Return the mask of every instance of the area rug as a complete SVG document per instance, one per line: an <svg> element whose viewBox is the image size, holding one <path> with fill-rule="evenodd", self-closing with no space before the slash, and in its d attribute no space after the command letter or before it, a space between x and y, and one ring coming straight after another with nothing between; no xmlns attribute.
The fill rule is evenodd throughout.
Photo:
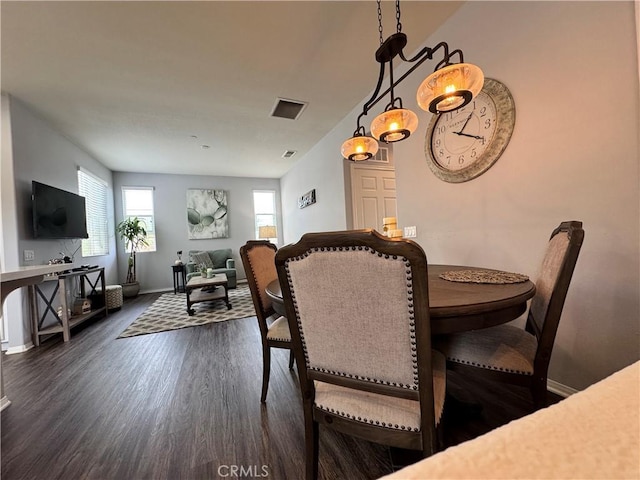
<svg viewBox="0 0 640 480"><path fill-rule="evenodd" d="M223 301L195 303L192 307L195 311L194 316L189 316L186 310L186 295L182 293L164 293L124 331L117 338L124 338L147 334L156 333L219 322L255 316L255 312L249 288L246 284L241 284L235 289L229 289L229 299L233 309L228 310Z"/></svg>

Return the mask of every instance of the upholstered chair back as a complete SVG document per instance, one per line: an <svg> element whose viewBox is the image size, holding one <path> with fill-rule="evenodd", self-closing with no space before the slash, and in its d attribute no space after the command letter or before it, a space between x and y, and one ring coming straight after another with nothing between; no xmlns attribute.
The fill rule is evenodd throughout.
<svg viewBox="0 0 640 480"><path fill-rule="evenodd" d="M345 377L364 379L372 382L403 385L413 389L417 387L417 362L415 344L415 315L411 307L413 294L411 278L412 270L405 257L383 254L370 247L348 246L340 248L312 248L306 254L288 261L287 268L296 307L296 318L300 331L307 369L321 372L334 372Z"/></svg>
<svg viewBox="0 0 640 480"><path fill-rule="evenodd" d="M527 324L527 330L536 336L539 344L537 356L545 354L545 350L549 356L554 342L562 311L570 283L584 236L581 221L562 222L559 227L553 231L544 256L536 282L536 293L531 302Z"/></svg>
<svg viewBox="0 0 640 480"><path fill-rule="evenodd" d="M258 318L261 323L273 312L270 298L266 294L266 288L269 283L277 278L277 274L274 261L277 246L267 241L257 240L255 241L249 241L241 248L240 253L247 278L247 280L254 302Z"/></svg>
<svg viewBox="0 0 640 480"><path fill-rule="evenodd" d="M392 241L374 231L360 231L307 234L296 245L281 248L276 260L295 350L297 335L303 356L295 360L302 361L311 377L319 375L329 382L339 382L336 378L352 380L368 384L365 388L392 387L416 392L419 384L418 366L424 367L431 384L431 354L426 255L420 246L408 240Z"/></svg>

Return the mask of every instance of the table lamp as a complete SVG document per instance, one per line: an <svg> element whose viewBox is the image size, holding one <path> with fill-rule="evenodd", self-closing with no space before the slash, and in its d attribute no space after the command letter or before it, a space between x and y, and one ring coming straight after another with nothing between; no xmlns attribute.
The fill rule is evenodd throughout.
<svg viewBox="0 0 640 480"><path fill-rule="evenodd" d="M259 239L266 239L277 238L277 231L275 226L274 226L268 225L270 226L259 226L259 233L258 235Z"/></svg>

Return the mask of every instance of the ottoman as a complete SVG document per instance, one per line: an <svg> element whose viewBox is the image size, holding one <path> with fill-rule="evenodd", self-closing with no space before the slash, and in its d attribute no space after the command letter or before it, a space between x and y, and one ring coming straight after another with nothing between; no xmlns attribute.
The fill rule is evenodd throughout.
<svg viewBox="0 0 640 480"><path fill-rule="evenodd" d="M110 312L118 310L122 307L123 303L122 285L107 285L105 288L106 304L107 310Z"/></svg>

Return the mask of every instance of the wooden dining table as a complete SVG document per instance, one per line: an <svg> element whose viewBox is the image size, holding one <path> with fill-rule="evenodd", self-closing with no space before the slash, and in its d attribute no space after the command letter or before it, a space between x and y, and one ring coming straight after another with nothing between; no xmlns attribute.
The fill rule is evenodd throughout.
<svg viewBox="0 0 640 480"><path fill-rule="evenodd" d="M516 283L501 284L456 282L443 279L439 276L445 272L460 270L478 270L474 267L454 265L429 265L428 270L431 329L433 335L454 333L485 328L509 322L517 318L527 310L527 301L534 296L536 288L533 282L529 280ZM267 285L266 294L272 301L274 310L281 315L286 315L281 288L277 279Z"/></svg>

